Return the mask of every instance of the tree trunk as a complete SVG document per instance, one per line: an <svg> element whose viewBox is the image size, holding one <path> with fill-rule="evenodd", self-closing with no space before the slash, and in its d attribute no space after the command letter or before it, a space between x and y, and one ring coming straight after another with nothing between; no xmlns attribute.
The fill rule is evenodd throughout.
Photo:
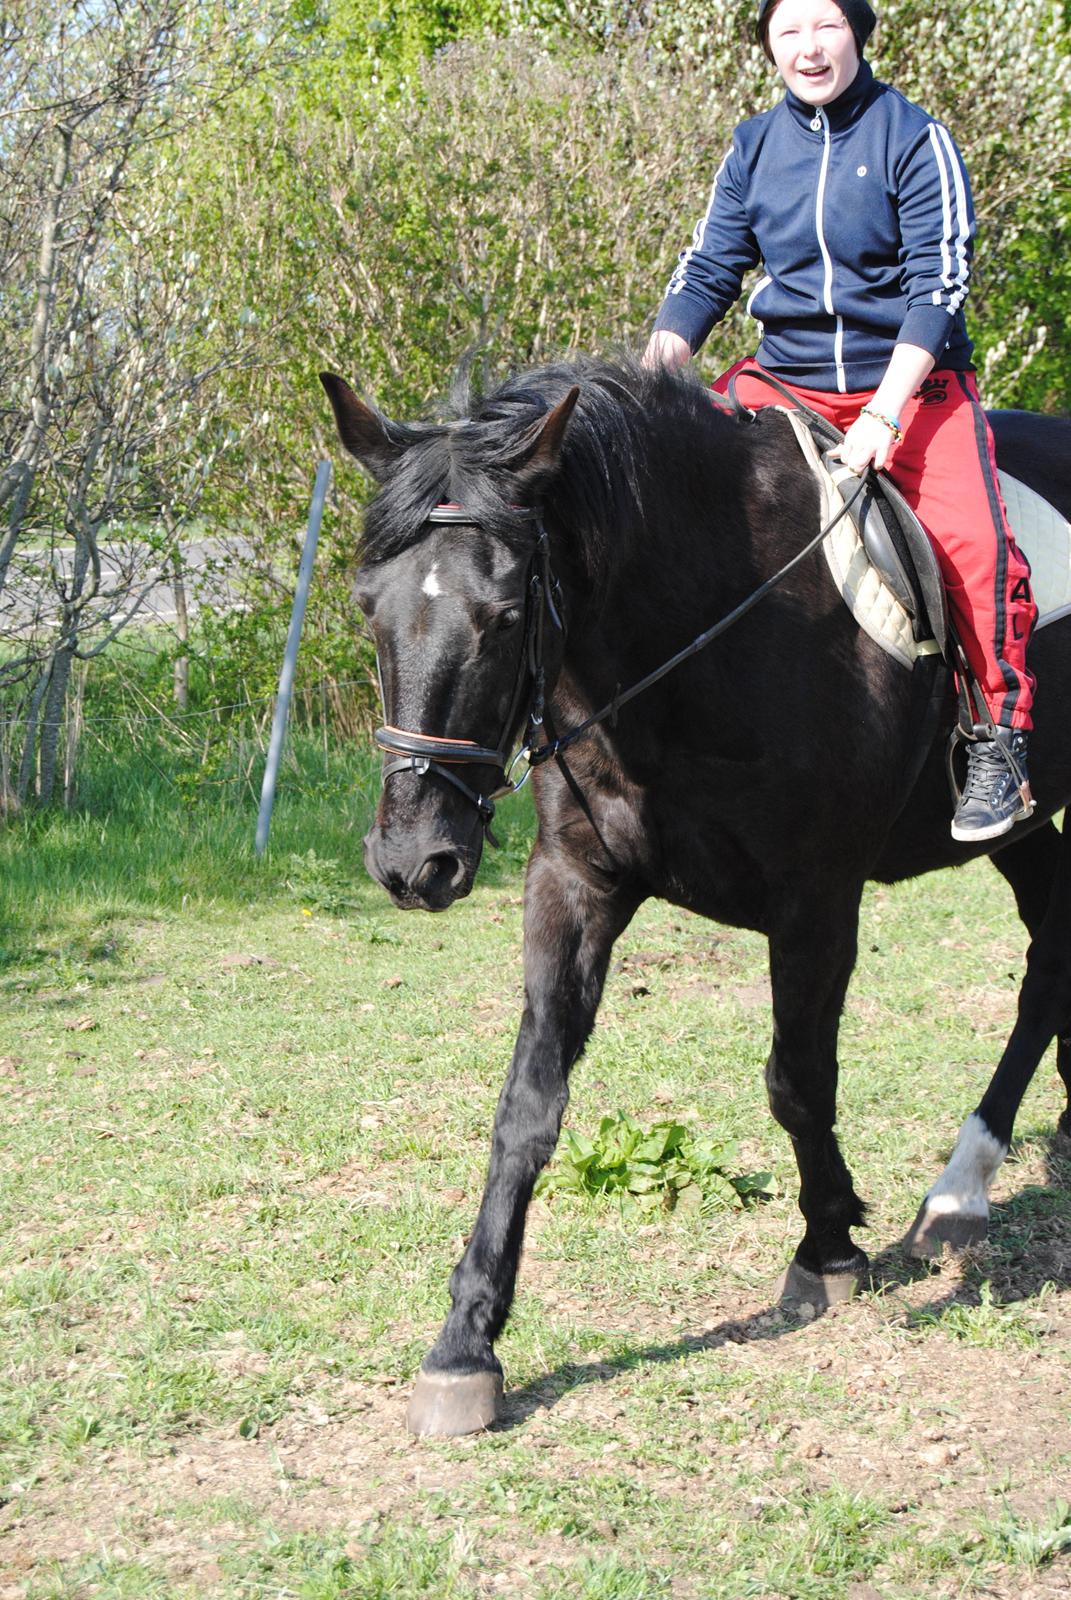
<svg viewBox="0 0 1071 1600"><path fill-rule="evenodd" d="M0 595L6 586L8 569L15 549L19 541L34 479L33 470L26 463L13 463L9 470L16 480L8 513L8 528L0 543Z"/></svg>
<svg viewBox="0 0 1071 1600"><path fill-rule="evenodd" d="M67 693L74 658L71 646L59 649L53 659L41 730L39 765L38 800L41 805L49 805L52 801L55 782L60 736L63 724Z"/></svg>
<svg viewBox="0 0 1071 1600"><path fill-rule="evenodd" d="M176 549L173 557L172 586L176 615L176 635L180 644L185 647L189 637L189 624L183 565L181 553ZM184 713L188 710L189 669L189 656L184 648L174 661L174 700L177 712Z"/></svg>
<svg viewBox="0 0 1071 1600"><path fill-rule="evenodd" d="M50 661L41 671L31 693L27 707L23 733L23 745L16 791L16 800L19 807L24 806L29 797L35 776L37 753L37 731L41 708L49 682L53 663Z"/></svg>
<svg viewBox="0 0 1071 1600"><path fill-rule="evenodd" d="M76 767L82 729L84 695L89 663L83 663L75 678L74 692L67 719L64 753L64 789L63 802L65 810L70 810L76 801Z"/></svg>
<svg viewBox="0 0 1071 1600"><path fill-rule="evenodd" d="M0 723L0 817L6 822L17 807L16 796L11 786L8 744L8 736L11 725L5 721Z"/></svg>

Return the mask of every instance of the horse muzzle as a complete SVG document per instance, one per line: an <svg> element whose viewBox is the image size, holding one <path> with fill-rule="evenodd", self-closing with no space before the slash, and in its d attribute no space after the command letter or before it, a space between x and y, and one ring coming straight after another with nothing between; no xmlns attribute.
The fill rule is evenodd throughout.
<svg viewBox="0 0 1071 1600"><path fill-rule="evenodd" d="M402 839L377 823L364 838L364 859L369 875L386 890L397 907L406 910L444 911L471 891L481 851L466 849L446 837L421 840L408 833Z"/></svg>

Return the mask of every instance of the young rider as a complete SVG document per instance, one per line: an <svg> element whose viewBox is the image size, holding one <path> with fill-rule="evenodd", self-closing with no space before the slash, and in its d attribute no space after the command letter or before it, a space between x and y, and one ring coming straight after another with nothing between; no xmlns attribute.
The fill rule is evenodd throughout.
<svg viewBox="0 0 1071 1600"><path fill-rule="evenodd" d="M953 837L967 842L997 837L1030 813L1025 750L1035 683L1024 662L1035 615L1028 564L1010 534L997 483L992 435L978 400L964 315L975 223L966 171L946 128L877 79L861 55L877 19L865 0L760 0L758 35L787 88L776 107L741 124L715 177L707 208L669 283L644 362L676 369L690 358L740 295L744 275L762 261L764 272L747 305L763 330L756 361L846 433L839 455L852 470L886 469L934 540L953 621L987 705L993 727L975 726L964 793L952 822ZM774 390L747 379L738 382L739 397L752 408L778 402ZM713 386L724 393L730 377L749 362L739 362Z"/></svg>

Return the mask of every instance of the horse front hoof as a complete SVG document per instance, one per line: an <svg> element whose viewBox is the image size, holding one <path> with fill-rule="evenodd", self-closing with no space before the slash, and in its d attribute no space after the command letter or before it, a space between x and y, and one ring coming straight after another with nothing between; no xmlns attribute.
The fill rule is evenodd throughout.
<svg viewBox="0 0 1071 1600"><path fill-rule="evenodd" d="M794 1259L777 1282L776 1293L780 1304L788 1306L810 1305L818 1314L834 1305L843 1304L855 1296L863 1281L863 1271L854 1272L819 1274L811 1272Z"/></svg>
<svg viewBox="0 0 1071 1600"><path fill-rule="evenodd" d="M410 1434L426 1436L454 1437L488 1429L495 1421L503 1392L501 1374L483 1371L471 1374L430 1373L420 1369L407 1412L406 1425Z"/></svg>
<svg viewBox="0 0 1071 1600"><path fill-rule="evenodd" d="M904 1249L914 1258L922 1259L942 1256L945 1244L955 1253L985 1242L988 1231L988 1217L982 1214L935 1210L924 1201L904 1240Z"/></svg>

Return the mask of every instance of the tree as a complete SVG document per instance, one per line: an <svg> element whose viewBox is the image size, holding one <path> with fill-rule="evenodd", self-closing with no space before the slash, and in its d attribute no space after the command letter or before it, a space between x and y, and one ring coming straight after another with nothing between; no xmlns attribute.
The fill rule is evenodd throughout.
<svg viewBox="0 0 1071 1600"><path fill-rule="evenodd" d="M7 12L0 30L0 83L3 89L0 180L0 352L6 389L0 408L4 463L0 476L0 510L8 523L0 539L0 676L5 724L17 734L15 800L52 798L63 713L73 663L99 654L132 619L172 553L177 534L196 509L215 455L227 441L210 385L220 369L244 359L242 326L220 333L218 299L186 237L182 207L168 180L169 155L182 131L254 74L269 42L238 11L184 0L114 0L106 9L88 0L37 0ZM166 501L166 522L155 515Z"/></svg>

